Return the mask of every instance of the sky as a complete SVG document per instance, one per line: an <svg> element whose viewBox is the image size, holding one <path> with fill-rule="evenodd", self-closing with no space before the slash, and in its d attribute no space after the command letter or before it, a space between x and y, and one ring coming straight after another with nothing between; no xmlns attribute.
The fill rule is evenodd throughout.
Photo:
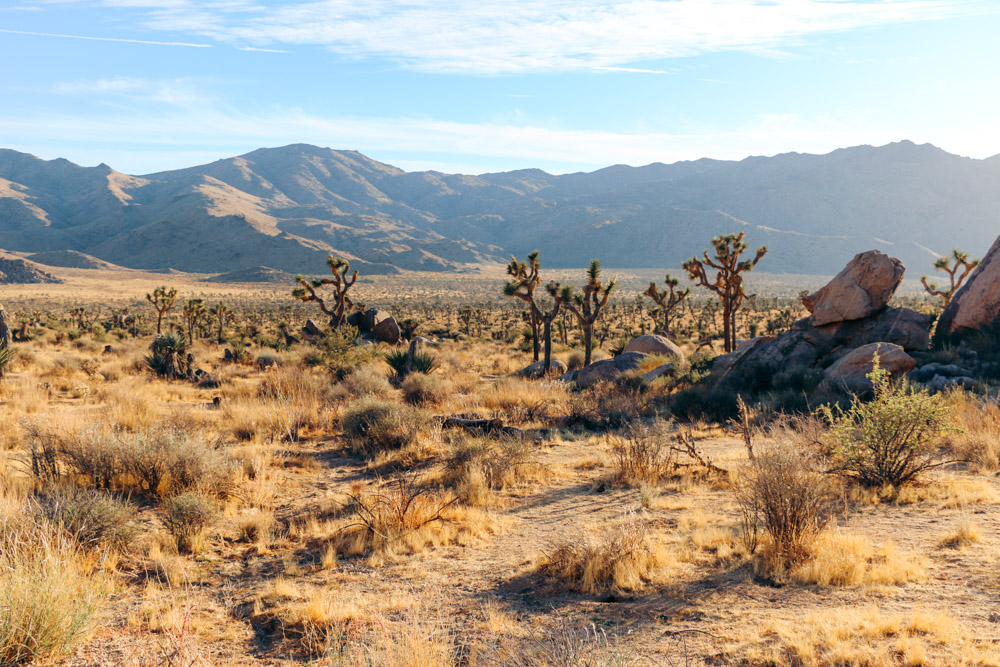
<svg viewBox="0 0 1000 667"><path fill-rule="evenodd" d="M476 173L535 167L554 173L589 171L613 164L640 165L702 158L733 159L790 152L825 153L840 147L910 140L978 159L1000 153L1000 0L322 0L0 0L0 146L89 166L104 163L126 173L141 174L196 165L266 147L300 143L354 150L405 169Z"/></svg>

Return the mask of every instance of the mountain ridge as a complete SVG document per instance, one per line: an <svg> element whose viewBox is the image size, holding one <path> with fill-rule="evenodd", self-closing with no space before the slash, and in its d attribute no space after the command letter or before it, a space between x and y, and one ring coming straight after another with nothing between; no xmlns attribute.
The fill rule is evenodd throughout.
<svg viewBox="0 0 1000 667"><path fill-rule="evenodd" d="M315 272L328 253L346 257L364 273L389 273L401 270L459 271L540 249L544 265L559 268L583 266L595 255L611 267L674 266L708 246L710 238L722 232L747 231L750 245L769 245L768 271L796 273L835 273L853 254L876 247L900 257L916 273L930 271L935 255L958 245L974 254L985 252L997 232L992 216L1000 209L1000 156L979 160L952 155L932 145L904 141L886 145L842 148L826 154L790 153L732 161L708 159L638 166L614 165L594 171L555 175L533 168L473 175L425 171L407 172L359 153L303 144L267 148L182 169L139 175L122 174L105 164L85 168L61 158L49 161L8 149L0 149L0 248L33 253L72 251L130 268L222 273L264 266L291 273Z"/></svg>

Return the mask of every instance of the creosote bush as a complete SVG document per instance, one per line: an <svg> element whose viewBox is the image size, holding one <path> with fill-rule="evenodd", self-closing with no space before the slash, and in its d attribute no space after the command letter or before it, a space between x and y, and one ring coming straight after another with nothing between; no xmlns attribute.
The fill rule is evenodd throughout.
<svg viewBox="0 0 1000 667"><path fill-rule="evenodd" d="M178 551L184 553L198 551L203 531L209 526L215 515L215 509L207 499L192 493L184 493L168 499L164 504L164 522L170 532L176 539Z"/></svg>
<svg viewBox="0 0 1000 667"><path fill-rule="evenodd" d="M897 488L913 480L921 473L942 463L938 453L939 440L948 430L953 430L951 412L946 397L915 389L905 380L893 384L887 370L880 367L876 353L873 370L867 375L873 386L875 398L867 403L856 396L847 410L823 406L819 412L829 424L835 465L840 472L865 486L876 487L890 485Z"/></svg>

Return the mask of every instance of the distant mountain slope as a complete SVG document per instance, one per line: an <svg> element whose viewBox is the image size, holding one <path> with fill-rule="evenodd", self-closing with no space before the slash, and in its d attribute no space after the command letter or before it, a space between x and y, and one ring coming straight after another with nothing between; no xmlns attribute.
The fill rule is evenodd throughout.
<svg viewBox="0 0 1000 667"><path fill-rule="evenodd" d="M35 264L20 258L0 257L0 284L62 283L63 281L42 270Z"/></svg>
<svg viewBox="0 0 1000 667"><path fill-rule="evenodd" d="M904 260L913 276L930 271L934 256L957 246L982 255L995 237L1000 206L1000 156L982 161L958 157L931 146L902 143L841 149L826 155L787 154L736 162L709 160L631 167L618 165L589 173L554 175L535 169L472 176L427 172L407 172L357 153L301 144L265 149L187 169L137 176L124 175L104 165L88 169L63 160L45 161L23 153L0 149L0 247L35 253L71 250L127 267L220 273L265 266L294 274L320 272L327 253L344 256L365 273L385 273L402 269L453 271L471 264L501 261L539 248L545 266L573 268L599 256L608 266L635 267L673 266L706 248L712 235L747 230L750 245L768 244L767 271L834 274L855 253L877 247Z"/></svg>
<svg viewBox="0 0 1000 667"><path fill-rule="evenodd" d="M120 269L120 267L92 256L72 250L60 250L32 254L25 258L33 262L47 266L84 269Z"/></svg>

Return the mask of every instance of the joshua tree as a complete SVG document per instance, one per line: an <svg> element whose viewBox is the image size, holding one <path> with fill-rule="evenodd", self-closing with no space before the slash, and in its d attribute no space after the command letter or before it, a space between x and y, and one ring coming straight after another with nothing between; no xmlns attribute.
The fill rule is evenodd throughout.
<svg viewBox="0 0 1000 667"><path fill-rule="evenodd" d="M590 365L592 356L592 350L594 327L617 283L617 276L613 277L605 287L600 277L601 271L599 260L593 259L586 273L587 282L583 288L582 293L574 295L573 301L566 301L566 308L575 315L583 329L585 354L584 365Z"/></svg>
<svg viewBox="0 0 1000 667"><path fill-rule="evenodd" d="M949 278L950 285L947 291L939 290L937 284L928 282L928 276L922 276L921 283L929 295L943 298L943 307L948 306L956 293L972 270L978 266L980 260L970 258L968 253L953 249L951 257L943 256L934 263L934 268L945 272ZM954 266L950 265L954 259Z"/></svg>
<svg viewBox="0 0 1000 667"><path fill-rule="evenodd" d="M4 374L5 368L9 363L12 357L12 349L11 345L12 339L11 332L7 322L7 316L6 311L2 305L0 305L0 379Z"/></svg>
<svg viewBox="0 0 1000 667"><path fill-rule="evenodd" d="M199 323L208 313L204 300L200 298L190 299L185 303L182 311L186 322L189 344L193 344L194 340L195 330Z"/></svg>
<svg viewBox="0 0 1000 667"><path fill-rule="evenodd" d="M161 334L162 320L165 314L172 308L177 296L177 290L166 286L158 286L152 294L147 294L146 298L153 306L157 313L157 334Z"/></svg>
<svg viewBox="0 0 1000 667"><path fill-rule="evenodd" d="M651 281L643 295L653 300L659 307L659 314L663 316L662 332L664 336L670 337L671 333L670 324L673 312L690 294L690 288L678 289L679 283L678 279L666 274L664 283L665 287L664 291L659 291L655 282Z"/></svg>
<svg viewBox="0 0 1000 667"><path fill-rule="evenodd" d="M231 320L233 316L231 309L226 305L224 301L221 301L209 309L209 313L216 319L217 329L217 340L220 344L224 342L224 331L227 321Z"/></svg>
<svg viewBox="0 0 1000 667"><path fill-rule="evenodd" d="M533 326L533 332L537 332L537 323L541 323L543 328L542 337L544 341L544 359L543 372L547 373L551 365L551 336L552 322L558 315L563 304L573 299L573 290L571 286L561 286L557 281L552 281L547 285L546 290L552 298L552 303L548 310L542 311L534 297L534 292L540 282L539 275L540 264L538 260L538 252L536 251L528 255L529 265L513 259L506 272L514 278L504 285L504 294L525 301L529 307L529 313ZM536 350L538 345L538 335L534 336Z"/></svg>
<svg viewBox="0 0 1000 667"><path fill-rule="evenodd" d="M717 294L723 313L724 350L728 353L736 349L736 314L745 297L743 273L752 270L768 251L766 245L758 248L753 259L740 261L740 256L748 247L744 240L744 232L717 236L711 242L715 252L714 261L705 250L702 260L694 256L682 265L691 280ZM717 270L715 279L710 281L706 272L708 268Z"/></svg>
<svg viewBox="0 0 1000 667"><path fill-rule="evenodd" d="M539 269L540 271L539 252L536 250L529 254L527 263L517 261L512 255L511 262L507 268L507 273L513 278L505 286L504 291L506 295L516 297L529 304L528 319L531 327L533 344L533 361L538 361L540 352L539 326L540 320L540 312L534 302L534 292L540 284ZM515 285L512 291L508 291L509 285Z"/></svg>
<svg viewBox="0 0 1000 667"><path fill-rule="evenodd" d="M344 322L346 310L354 305L351 299L347 296L347 292L357 280L359 274L356 270L348 277L350 266L348 260L330 255L327 259L327 263L332 273L333 278L316 279L309 281L299 274L296 279L300 286L293 290L292 296L304 302L316 302L323 313L330 317L330 327L339 328ZM334 302L332 309L327 306L325 298L317 294L316 289L332 285Z"/></svg>

